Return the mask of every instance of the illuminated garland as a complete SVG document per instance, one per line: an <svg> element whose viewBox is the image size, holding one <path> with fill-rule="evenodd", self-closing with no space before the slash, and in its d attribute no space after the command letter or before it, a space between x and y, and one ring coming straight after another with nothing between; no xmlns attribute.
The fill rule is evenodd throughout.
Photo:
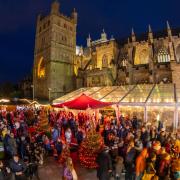
<svg viewBox="0 0 180 180"><path fill-rule="evenodd" d="M97 166L96 160L97 156L97 155L101 149L104 143L102 138L101 135L95 132L89 132L86 137L81 144L79 151L79 156L80 162L84 167L91 168L96 168Z"/></svg>
<svg viewBox="0 0 180 180"><path fill-rule="evenodd" d="M70 150L68 146L66 144L62 151L61 156L59 158L59 163L64 164L66 161L69 156L70 158Z"/></svg>

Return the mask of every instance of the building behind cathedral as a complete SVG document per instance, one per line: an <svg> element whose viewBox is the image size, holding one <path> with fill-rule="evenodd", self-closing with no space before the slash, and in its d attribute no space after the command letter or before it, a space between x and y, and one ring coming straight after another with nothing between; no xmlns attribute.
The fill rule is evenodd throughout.
<svg viewBox="0 0 180 180"><path fill-rule="evenodd" d="M59 10L59 4L56 0L52 5L50 14L46 17L38 16L36 32L36 36L34 58L34 68L33 81L36 98L54 99L64 94L81 87L108 86L119 85L152 83L150 84L167 83L173 83L180 88L180 29L172 29L167 21L166 29L161 32L153 32L149 24L147 33L146 33L137 37L133 29L130 37L125 39L115 39L112 37L109 38L103 29L99 40L92 40L89 34L87 39L87 43L86 47L82 47L76 46L77 11L73 10L71 17L64 16Z"/></svg>

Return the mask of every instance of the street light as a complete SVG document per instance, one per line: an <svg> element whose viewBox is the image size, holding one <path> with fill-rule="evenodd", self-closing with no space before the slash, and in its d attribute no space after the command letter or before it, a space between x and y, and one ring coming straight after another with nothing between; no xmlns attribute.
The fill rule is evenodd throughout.
<svg viewBox="0 0 180 180"><path fill-rule="evenodd" d="M50 95L52 89L50 88L48 88L49 94L49 102L51 99L51 95L50 97L51 93Z"/></svg>
<svg viewBox="0 0 180 180"><path fill-rule="evenodd" d="M34 100L34 85L31 85L31 86L33 93L33 102Z"/></svg>

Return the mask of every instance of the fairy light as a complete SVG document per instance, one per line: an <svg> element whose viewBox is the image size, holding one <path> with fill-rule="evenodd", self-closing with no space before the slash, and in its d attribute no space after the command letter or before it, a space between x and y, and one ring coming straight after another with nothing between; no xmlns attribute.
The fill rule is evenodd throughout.
<svg viewBox="0 0 180 180"><path fill-rule="evenodd" d="M104 143L102 138L101 135L93 131L94 132L89 132L84 140L81 144L79 151L79 156L80 162L84 167L91 168L97 168L96 158Z"/></svg>

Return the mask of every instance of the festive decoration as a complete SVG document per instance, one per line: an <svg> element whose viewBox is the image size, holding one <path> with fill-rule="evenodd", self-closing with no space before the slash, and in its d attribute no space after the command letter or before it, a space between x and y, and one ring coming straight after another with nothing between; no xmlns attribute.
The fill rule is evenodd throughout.
<svg viewBox="0 0 180 180"><path fill-rule="evenodd" d="M66 161L69 156L70 158L70 150L68 145L67 144L63 144L63 149L59 159L59 163L64 164Z"/></svg>
<svg viewBox="0 0 180 180"><path fill-rule="evenodd" d="M47 115L44 109L43 108L40 112L39 117L39 122L40 130L47 130L48 128L48 120Z"/></svg>
<svg viewBox="0 0 180 180"><path fill-rule="evenodd" d="M98 154L102 148L104 144L103 140L100 134L95 132L94 130L90 132L89 131L86 137L81 144L79 151L79 155L80 163L84 166L88 168L96 168L97 166L96 159Z"/></svg>
<svg viewBox="0 0 180 180"><path fill-rule="evenodd" d="M83 94L78 97L72 100L64 102L65 103L55 104L51 105L56 108L62 108L66 107L70 109L83 110L85 110L89 108L94 109L100 108L112 105L112 103L110 102L103 102L92 98L84 94Z"/></svg>

